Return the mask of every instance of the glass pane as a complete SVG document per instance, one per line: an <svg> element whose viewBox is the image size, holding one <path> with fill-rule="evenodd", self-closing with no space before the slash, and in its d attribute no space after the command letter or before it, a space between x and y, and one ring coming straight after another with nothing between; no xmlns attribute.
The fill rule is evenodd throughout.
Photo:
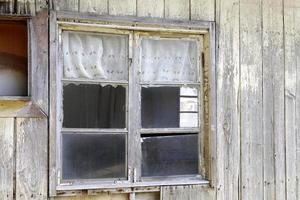
<svg viewBox="0 0 300 200"><path fill-rule="evenodd" d="M181 89L180 87L143 87L141 93L142 100L141 105L141 119L143 128L168 128L191 127L198 127L198 100L197 95L195 98L191 97L181 97L180 93ZM192 112L190 113L183 113L181 112Z"/></svg>
<svg viewBox="0 0 300 200"><path fill-rule="evenodd" d="M106 135L88 134L63 134L62 139L62 165L62 175L63 179L86 179L109 178L124 178L126 175L125 158L126 152L125 145L126 141L125 135L112 135L104 134Z"/></svg>
<svg viewBox="0 0 300 200"><path fill-rule="evenodd" d="M157 81L176 82L197 82L199 73L197 65L197 57L198 59L197 50L197 44L196 40L172 39L148 38L144 38L141 42L141 55L142 77L142 81L149 82Z"/></svg>
<svg viewBox="0 0 300 200"><path fill-rule="evenodd" d="M198 113L180 113L180 127L187 128L198 127Z"/></svg>
<svg viewBox="0 0 300 200"><path fill-rule="evenodd" d="M179 127L179 110L180 102L179 104L180 94L180 87L152 87L148 88L142 87L142 111L141 109L142 116L142 128L162 128L175 127Z"/></svg>
<svg viewBox="0 0 300 200"><path fill-rule="evenodd" d="M183 112L183 111L188 112L197 112L198 110L198 101L197 97L195 98L191 97L185 98L187 97L181 97L180 100L180 111Z"/></svg>
<svg viewBox="0 0 300 200"><path fill-rule="evenodd" d="M142 176L160 176L177 175L198 174L198 134L192 135L181 135L167 136L145 137L142 138Z"/></svg>
<svg viewBox="0 0 300 200"><path fill-rule="evenodd" d="M105 35L86 33L75 32L65 31L62 35L63 46L64 66L64 77L69 78L103 79L112 80L128 80L128 69L127 65L128 51L128 36L114 35Z"/></svg>
<svg viewBox="0 0 300 200"><path fill-rule="evenodd" d="M180 91L181 96L192 96L197 97L198 93L198 92L197 88L186 87L182 87L181 86Z"/></svg>
<svg viewBox="0 0 300 200"><path fill-rule="evenodd" d="M114 87L110 85L104 86L99 85L95 84L74 84L65 84L63 88L63 112L64 116L63 123L63 127L70 128L125 128L126 114L126 88L119 86Z"/></svg>

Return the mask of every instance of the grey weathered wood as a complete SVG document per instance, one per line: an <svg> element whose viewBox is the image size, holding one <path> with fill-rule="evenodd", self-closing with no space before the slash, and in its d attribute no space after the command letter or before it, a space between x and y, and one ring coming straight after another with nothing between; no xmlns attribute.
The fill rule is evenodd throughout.
<svg viewBox="0 0 300 200"><path fill-rule="evenodd" d="M50 75L49 100L50 101L49 108L49 165L49 196L56 196L56 185L57 181L56 166L56 130L57 132L56 123L56 117L57 109L56 102L57 94L56 96L57 87L56 83L57 79L56 68L58 64L58 40L57 35L58 33L56 21L56 12L52 11L51 10L49 18L49 28L50 26L49 35L49 71Z"/></svg>
<svg viewBox="0 0 300 200"><path fill-rule="evenodd" d="M198 186L172 186L168 187L163 187L161 193L161 200L214 200L215 198L215 194L214 189L206 187Z"/></svg>
<svg viewBox="0 0 300 200"><path fill-rule="evenodd" d="M188 0L165 0L165 18L176 19L190 19L190 1Z"/></svg>
<svg viewBox="0 0 300 200"><path fill-rule="evenodd" d="M136 13L136 0L109 0L109 14L112 15L123 15L121 16L134 15L135 17Z"/></svg>
<svg viewBox="0 0 300 200"><path fill-rule="evenodd" d="M139 34L132 34L129 39L129 49L131 49L128 56L132 59L131 66L129 66L129 82L132 84L129 84L129 112L128 117L129 123L129 127L128 140L129 138L128 147L128 165L130 168L129 180L135 182L141 179L141 161L142 157L141 146L141 140L139 130L141 121L140 119L141 115L139 110L140 106L140 99L139 101L140 90L138 86L140 78L139 73L138 67L133 67L138 65L139 61L140 45Z"/></svg>
<svg viewBox="0 0 300 200"><path fill-rule="evenodd" d="M79 8L79 12L85 12L99 14L108 14L108 0L80 0Z"/></svg>
<svg viewBox="0 0 300 200"><path fill-rule="evenodd" d="M164 0L137 0L137 16L142 17L156 17L163 18L164 16Z"/></svg>
<svg viewBox="0 0 300 200"><path fill-rule="evenodd" d="M286 163L286 200L296 200L297 190L297 183L296 176L297 172L296 163L297 159L296 152L296 146L297 126L296 117L297 115L296 110L296 101L298 97L296 92L297 88L297 68L300 66L297 62L296 57L297 47L295 42L297 33L295 28L298 26L296 15L297 11L295 7L300 5L298 0L295 1L291 0L285 0L284 3L284 29L285 47L285 129Z"/></svg>
<svg viewBox="0 0 300 200"><path fill-rule="evenodd" d="M14 118L3 118L5 119L0 119L0 199L3 200L8 200L13 199L14 177Z"/></svg>
<svg viewBox="0 0 300 200"><path fill-rule="evenodd" d="M151 193L136 193L135 196L135 200L160 200L160 193L158 192L153 192Z"/></svg>
<svg viewBox="0 0 300 200"><path fill-rule="evenodd" d="M49 11L45 10L38 13L30 22L30 34L31 42L30 46L31 62L31 87L31 93L32 99L36 105L38 105L44 113L48 113L48 12Z"/></svg>
<svg viewBox="0 0 300 200"><path fill-rule="evenodd" d="M239 35L239 0L225 0L227 1L218 0L216 4L218 6L216 10L217 15L216 19L219 26L219 31L217 36L217 40L219 48L217 55L218 68L217 73L217 121L217 160L216 162L217 174L215 174L217 180L215 184L217 189L217 193L218 199L224 199L239 200L239 194L240 164L240 91L240 86L241 82L240 77L240 67L239 58L240 54L239 49L240 44Z"/></svg>
<svg viewBox="0 0 300 200"><path fill-rule="evenodd" d="M104 193L97 195L81 195L75 196L63 197L65 196L59 197L53 197L49 199L51 200L129 200L128 195L126 194L117 194L105 193L104 191Z"/></svg>
<svg viewBox="0 0 300 200"><path fill-rule="evenodd" d="M296 191L297 196L296 199L300 199L300 131L299 126L300 128L300 86L300 64L298 61L297 64L297 84L296 82L297 88L296 92L297 97L296 104L296 125L297 129L296 136L296 145L297 143L296 152L296 173L297 193ZM296 60L299 61L300 59L300 47L299 49L300 43L300 26L296 25L295 28L295 38L296 54ZM300 1L298 0L296 1L295 10L295 24L300 24Z"/></svg>
<svg viewBox="0 0 300 200"><path fill-rule="evenodd" d="M215 17L215 1L213 0L191 0L190 10L191 12L191 19L194 20L213 21L214 21Z"/></svg>
<svg viewBox="0 0 300 200"><path fill-rule="evenodd" d="M19 0L15 1L17 2L16 9L17 7L16 13L19 14L35 15L35 0Z"/></svg>
<svg viewBox="0 0 300 200"><path fill-rule="evenodd" d="M4 13L9 14L13 12L13 1L9 0L1 0L0 3L0 13Z"/></svg>
<svg viewBox="0 0 300 200"><path fill-rule="evenodd" d="M263 39L262 43L263 49L263 120L264 155L263 157L264 167L264 199L285 199L285 179L284 140L284 68L283 29L283 6L281 0L265 0L262 5L263 17L262 21L263 23Z"/></svg>
<svg viewBox="0 0 300 200"><path fill-rule="evenodd" d="M48 4L46 0L35 0L36 4L36 12L39 12L43 10L47 10L48 8Z"/></svg>
<svg viewBox="0 0 300 200"><path fill-rule="evenodd" d="M244 200L262 200L264 195L263 192L263 135L263 123L262 94L262 50L261 9L261 0L240 0L240 61L241 93L241 175L240 189L241 194L240 198Z"/></svg>
<svg viewBox="0 0 300 200"><path fill-rule="evenodd" d="M53 10L68 11L79 11L79 0L52 0L52 7L55 9Z"/></svg>
<svg viewBox="0 0 300 200"><path fill-rule="evenodd" d="M16 200L21 199L19 200L27 199L46 200L47 198L48 175L47 170L48 151L47 132L47 118L38 118L34 119L24 118L18 118L16 122L16 158Z"/></svg>

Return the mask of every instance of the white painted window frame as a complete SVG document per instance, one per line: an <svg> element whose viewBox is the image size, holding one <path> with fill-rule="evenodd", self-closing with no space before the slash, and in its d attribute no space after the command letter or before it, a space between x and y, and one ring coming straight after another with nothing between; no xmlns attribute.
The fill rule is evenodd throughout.
<svg viewBox="0 0 300 200"><path fill-rule="evenodd" d="M75 15L71 13L59 12L52 12L50 15L50 163L49 174L50 196L55 196L60 194L77 193L73 191L84 190L95 191L109 189L158 187L169 185L213 184L215 171L214 162L216 156L215 143L216 94L215 73L215 31L213 22L185 21L155 20L147 20L147 19L104 16L99 17L82 15ZM199 176L183 176L157 177L141 178L140 163L142 159L133 159L133 155L142 156L136 151L140 152L140 137L133 135L140 135L139 131L134 134L131 132L136 130L138 125L131 121L132 116L128 117L128 133L127 137L130 142L128 145L135 148L128 148L128 180L102 180L66 182L62 182L60 178L60 167L61 163L60 156L60 140L58 136L61 132L61 103L61 84L60 86L62 63L62 54L60 50L60 34L62 30L85 31L103 33L107 32L110 33L128 34L129 38L129 55L130 61L129 72L129 91L129 110L133 113L138 113L135 118L139 119L140 108L136 106L130 107L132 99L137 99L139 94L138 88L130 88L138 82L139 78L133 74L138 74L136 67L131 66L138 66L138 59L132 55L138 55L137 52L132 52L131 49L138 52L138 48L131 48L137 42L136 37L144 32L163 35L167 33L170 34L192 36L200 36L204 38L203 47L203 51L200 57L205 58L202 62L203 66L207 68L208 83L207 87L209 102L207 116L208 122L206 130L202 127L200 132L206 132L205 148L210 152L205 156L199 155L205 163L205 171L203 177ZM196 129L173 129L160 129L160 132L184 131L189 133L198 132ZM148 130L140 129L144 133L157 131L157 129ZM100 129L92 131L101 132L106 132ZM204 101L201 94L201 100L200 105ZM120 131L111 129L108 131Z"/></svg>

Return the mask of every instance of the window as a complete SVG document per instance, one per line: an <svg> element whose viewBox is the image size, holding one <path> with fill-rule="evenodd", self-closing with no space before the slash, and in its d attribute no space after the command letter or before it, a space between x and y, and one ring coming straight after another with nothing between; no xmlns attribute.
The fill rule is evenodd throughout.
<svg viewBox="0 0 300 200"><path fill-rule="evenodd" d="M28 56L27 49L28 42L27 35L27 22L22 20L18 21L8 20L0 20L0 96L28 96L28 67L27 60Z"/></svg>
<svg viewBox="0 0 300 200"><path fill-rule="evenodd" d="M58 109L56 115L57 131L57 151L58 189L85 189L88 184L89 188L122 187L128 187L167 184L161 180L168 180L168 184L177 183L207 183L206 167L207 149L204 144L209 131L208 124L208 103L205 93L207 94L207 76L204 59L206 38L202 32L196 32L156 31L150 31L128 26L124 28L91 25L83 26L79 23L75 23L61 22L59 32L59 64L56 70L57 98L56 105Z"/></svg>

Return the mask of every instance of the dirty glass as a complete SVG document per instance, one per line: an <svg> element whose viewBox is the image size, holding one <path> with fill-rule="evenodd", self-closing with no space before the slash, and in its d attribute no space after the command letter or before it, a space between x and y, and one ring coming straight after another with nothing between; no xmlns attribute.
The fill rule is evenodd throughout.
<svg viewBox="0 0 300 200"><path fill-rule="evenodd" d="M196 134L190 135L174 135L160 136L142 137L142 176L146 177L149 176L158 176L179 175L198 174L198 135Z"/></svg>
<svg viewBox="0 0 300 200"><path fill-rule="evenodd" d="M125 140L126 140L125 135L117 134L105 134L101 135L93 134L63 134L62 137L63 148L62 155L62 175L63 179L86 179L109 178L124 178L126 175L126 171L125 162L126 157Z"/></svg>
<svg viewBox="0 0 300 200"><path fill-rule="evenodd" d="M142 99L141 106L142 128L175 128L194 127L198 127L198 102L197 89L193 88L175 87L142 87L141 95Z"/></svg>
<svg viewBox="0 0 300 200"><path fill-rule="evenodd" d="M63 127L68 128L126 128L126 88L122 86L113 86L109 85L105 86L101 86L100 84L75 84L72 83L68 84L64 84L63 89Z"/></svg>

